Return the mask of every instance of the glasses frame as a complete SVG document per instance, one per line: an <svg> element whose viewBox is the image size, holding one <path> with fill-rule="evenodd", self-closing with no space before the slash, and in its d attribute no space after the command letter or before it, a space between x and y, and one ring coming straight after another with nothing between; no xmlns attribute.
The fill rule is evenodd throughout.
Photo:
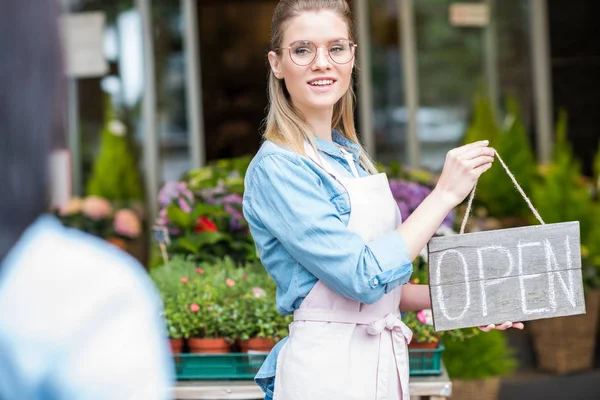
<svg viewBox="0 0 600 400"><path fill-rule="evenodd" d="M300 40L291 42L289 46L285 47L280 47L273 50L274 52L278 52L280 50L288 49L288 53L291 61L295 64L299 66L308 66L312 64L316 59L318 55L318 49L321 47L325 47L327 51L327 55L335 64L342 65L348 64L350 62L355 58L356 53L356 49L359 45L348 39L339 39L349 42L351 45L352 52L352 56L347 62L341 63L334 60L330 53L329 46L334 42L338 41L340 40L335 40L331 42L327 45L317 45L313 42L308 40ZM291 45L299 42L308 42L313 44L317 49L312 60L306 64L299 64L295 62L292 56L291 49L292 49Z"/></svg>

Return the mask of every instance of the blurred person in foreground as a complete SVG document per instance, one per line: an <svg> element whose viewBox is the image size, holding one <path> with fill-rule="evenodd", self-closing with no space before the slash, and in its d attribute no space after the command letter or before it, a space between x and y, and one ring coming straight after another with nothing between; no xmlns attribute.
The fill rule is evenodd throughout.
<svg viewBox="0 0 600 400"><path fill-rule="evenodd" d="M143 269L135 260L116 248L86 234L64 228L52 217L43 215L48 207L48 161L54 127L64 113L64 97L60 49L57 25L57 6L51 1L25 0L0 0L0 182L2 186L0 198L0 399L12 400L61 399L169 399L173 368L168 349L165 327L160 318L161 307L159 298Z"/></svg>

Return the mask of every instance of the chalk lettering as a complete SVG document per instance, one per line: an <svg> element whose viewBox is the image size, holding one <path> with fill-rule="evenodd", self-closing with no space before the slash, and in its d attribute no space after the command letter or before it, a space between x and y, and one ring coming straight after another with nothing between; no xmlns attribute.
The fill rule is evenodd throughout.
<svg viewBox="0 0 600 400"><path fill-rule="evenodd" d="M480 281L480 287L482 306L482 313L484 317L488 315L486 291L486 287L499 284L507 280L507 277L511 276L514 265L513 257L508 249L502 246L493 245L480 248L477 249L478 266ZM503 278L498 278L491 280L485 280L483 257L483 251L497 251L502 253L508 257L508 268L506 272L503 276Z"/></svg>
<svg viewBox="0 0 600 400"><path fill-rule="evenodd" d="M457 254L460 259L462 263L465 277L466 294L466 298L465 305L460 315L453 317L448 314L446 309L443 291L441 286L437 286L437 296L439 303L440 310L445 317L450 321L457 320L461 319L469 308L471 300L470 297L470 291L468 267L467 263L463 255L459 251L455 250L447 250L441 254L438 260L437 265L437 281L440 282L441 274L441 265L444 257L448 254Z"/></svg>

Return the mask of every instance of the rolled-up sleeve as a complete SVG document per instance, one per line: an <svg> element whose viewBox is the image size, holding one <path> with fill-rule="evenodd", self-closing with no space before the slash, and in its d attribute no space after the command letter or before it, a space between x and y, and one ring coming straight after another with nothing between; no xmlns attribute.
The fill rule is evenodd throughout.
<svg viewBox="0 0 600 400"><path fill-rule="evenodd" d="M272 154L261 159L249 170L244 201L244 212L253 233L268 231L272 239L260 237L266 241L277 240L294 259L325 284L340 295L365 303L373 303L399 285L407 282L412 272L412 264L408 250L402 236L393 231L371 242L366 242L361 236L347 228L338 210L330 200L319 176L304 163L284 154ZM265 244L257 240L259 249Z"/></svg>

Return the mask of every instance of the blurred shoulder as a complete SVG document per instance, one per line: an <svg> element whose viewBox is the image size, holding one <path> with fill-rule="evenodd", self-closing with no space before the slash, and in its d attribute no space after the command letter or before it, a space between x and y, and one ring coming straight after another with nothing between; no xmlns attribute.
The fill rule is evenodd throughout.
<svg viewBox="0 0 600 400"><path fill-rule="evenodd" d="M80 293L88 290L88 298L94 294L104 295L108 293L131 292L141 291L149 295L153 295L153 287L147 274L141 265L131 256L103 240L80 231L63 227L55 217L45 216L38 219L24 234L20 240L7 256L2 265L2 277L0 281L0 290L5 284L19 286L24 283L29 287L41 286L37 288L46 293L54 291L67 290Z"/></svg>

